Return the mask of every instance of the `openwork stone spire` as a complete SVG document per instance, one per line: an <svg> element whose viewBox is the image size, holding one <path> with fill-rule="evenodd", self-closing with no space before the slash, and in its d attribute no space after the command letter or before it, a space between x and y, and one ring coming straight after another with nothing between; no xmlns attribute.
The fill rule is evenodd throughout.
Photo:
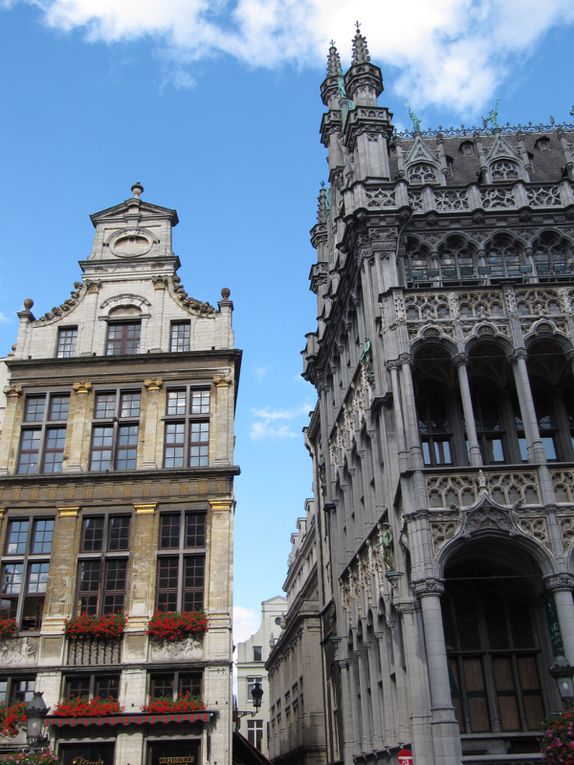
<svg viewBox="0 0 574 765"><path fill-rule="evenodd" d="M352 65L362 64L370 62L370 55L368 50L366 38L360 31L360 24L357 20L356 25L356 31L352 46Z"/></svg>
<svg viewBox="0 0 574 765"><path fill-rule="evenodd" d="M326 222L327 218L327 190L323 182L321 185L321 187L318 199L317 222L318 224L322 224Z"/></svg>
<svg viewBox="0 0 574 765"><path fill-rule="evenodd" d="M341 68L341 63L340 56L333 40L331 40L328 54L327 59L327 77L337 77Z"/></svg>

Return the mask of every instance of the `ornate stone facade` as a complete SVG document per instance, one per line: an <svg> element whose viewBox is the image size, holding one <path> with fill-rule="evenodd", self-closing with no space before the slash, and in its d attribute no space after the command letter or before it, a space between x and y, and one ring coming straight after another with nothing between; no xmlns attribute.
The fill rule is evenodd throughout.
<svg viewBox="0 0 574 765"><path fill-rule="evenodd" d="M326 704L328 762L397 763L397 751L406 744L413 747L415 764L442 765L473 763L535 762L540 720L561 704L548 669L559 652L574 665L572 582L574 525L574 374L574 167L571 154L574 125L563 125L422 131L417 120L413 133L396 133L388 110L376 102L383 88L381 71L370 61L363 36L357 31L351 68L341 77L338 53L333 45L321 92L326 108L320 136L329 153L329 187L320 191L318 218L310 236L318 258L311 271L311 288L317 297L318 324L303 352L304 375L318 390L318 402L307 437L314 464L319 539L324 692Z"/></svg>
<svg viewBox="0 0 574 765"><path fill-rule="evenodd" d="M96 231L91 255L80 263L83 276L66 301L35 319L31 298L24 301L17 341L11 353L0 362L0 494L1 618L14 618L15 636L0 639L0 702L26 700L35 687L53 710L63 699L95 695L116 699L123 711L114 717L100 716L97 726L72 727L74 720L48 720L51 740L66 764L88 748L91 758L122 765L149 762L164 745L170 757L190 757L197 763L232 762L232 654L231 621L233 480L238 471L233 459L233 420L241 354L234 346L230 291L224 287L218 307L189 298L177 273L180 264L172 249L172 229L178 221L176 212L141 200L142 186L135 184L131 199L91 216ZM206 610L208 630L178 640L154 639L146 633L153 612L196 611ZM95 618L112 613L125 616L125 629L119 637L67 637L67 621L85 612ZM180 698L186 694L201 697L205 710L173 718L136 714L155 697Z"/></svg>

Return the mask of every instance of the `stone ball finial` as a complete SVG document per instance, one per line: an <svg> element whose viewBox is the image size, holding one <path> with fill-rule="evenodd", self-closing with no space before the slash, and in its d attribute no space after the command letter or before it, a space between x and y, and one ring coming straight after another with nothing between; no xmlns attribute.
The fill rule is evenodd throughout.
<svg viewBox="0 0 574 765"><path fill-rule="evenodd" d="M133 196L134 197L139 199L144 190L144 188L142 184L138 181L132 185L131 189Z"/></svg>
<svg viewBox="0 0 574 765"><path fill-rule="evenodd" d="M231 290L228 288L222 288L221 293L223 300L228 300L231 294Z"/></svg>
<svg viewBox="0 0 574 765"><path fill-rule="evenodd" d="M24 307L26 311L30 311L34 304L34 301L30 298L26 298L23 302Z"/></svg>

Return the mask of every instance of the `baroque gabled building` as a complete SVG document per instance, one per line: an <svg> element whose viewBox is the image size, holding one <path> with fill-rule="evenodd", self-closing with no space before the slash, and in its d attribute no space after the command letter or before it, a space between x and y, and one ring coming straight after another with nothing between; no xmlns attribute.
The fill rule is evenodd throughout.
<svg viewBox="0 0 574 765"><path fill-rule="evenodd" d="M309 435L313 455L324 577L321 606L329 762L396 763L400 747L412 748L416 765L536 762L541 719L562 704L549 668L563 655L574 665L573 545L574 535L574 320L574 125L499 127L493 112L479 129L422 130L415 116L413 132L396 132L390 111L377 103L384 86L380 69L371 62L364 36L356 29L351 67L343 74L335 45L329 49L327 76L320 89L326 109L321 125L321 139L329 154L329 185L320 191L318 218L310 236L318 255L309 279L317 300L318 327L307 336L303 375L316 386L319 400Z"/></svg>
<svg viewBox="0 0 574 765"><path fill-rule="evenodd" d="M234 411L241 355L234 345L230 291L223 288L217 308L188 296L177 273L180 263L172 248L172 229L178 222L177 212L141 200L142 186L135 183L130 199L90 216L96 232L91 253L80 265L82 275L65 302L36 318L31 299L24 300L16 344L1 364L4 383L0 445L0 496L1 614L4 633L11 623L14 635L0 639L0 700L4 703L27 701L34 690L42 692L50 710L47 729L63 763L96 761L105 765L231 762L232 712L232 641L231 637L233 498L234 462ZM149 635L153 613L187 612L196 628L162 624ZM77 719L73 708L80 700L89 707L95 697L104 700L95 716ZM98 636L74 637L89 630L85 622L100 624ZM178 715L165 713L173 702L185 699ZM167 704L146 707L158 697Z"/></svg>

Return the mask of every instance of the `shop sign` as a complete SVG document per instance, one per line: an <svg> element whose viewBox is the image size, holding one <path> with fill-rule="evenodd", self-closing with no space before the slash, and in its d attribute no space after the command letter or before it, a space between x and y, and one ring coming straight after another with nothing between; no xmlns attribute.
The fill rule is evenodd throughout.
<svg viewBox="0 0 574 765"><path fill-rule="evenodd" d="M114 744L110 743L88 742L90 743L68 745L62 744L61 748L63 765L113 765L114 761Z"/></svg>

